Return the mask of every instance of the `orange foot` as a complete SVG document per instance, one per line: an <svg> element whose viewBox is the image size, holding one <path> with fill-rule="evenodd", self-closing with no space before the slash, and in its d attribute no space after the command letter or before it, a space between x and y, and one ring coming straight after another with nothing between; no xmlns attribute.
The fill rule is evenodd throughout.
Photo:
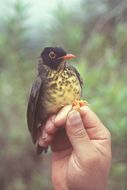
<svg viewBox="0 0 127 190"><path fill-rule="evenodd" d="M72 104L72 109L79 111L80 107L87 105L88 105L87 101L79 100L74 100Z"/></svg>

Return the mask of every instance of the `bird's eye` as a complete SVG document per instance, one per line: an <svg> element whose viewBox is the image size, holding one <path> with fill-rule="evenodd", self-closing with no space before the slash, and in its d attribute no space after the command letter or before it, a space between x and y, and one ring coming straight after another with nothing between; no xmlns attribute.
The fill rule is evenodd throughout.
<svg viewBox="0 0 127 190"><path fill-rule="evenodd" d="M52 59L55 59L56 58L56 54L52 51L49 53L49 57Z"/></svg>

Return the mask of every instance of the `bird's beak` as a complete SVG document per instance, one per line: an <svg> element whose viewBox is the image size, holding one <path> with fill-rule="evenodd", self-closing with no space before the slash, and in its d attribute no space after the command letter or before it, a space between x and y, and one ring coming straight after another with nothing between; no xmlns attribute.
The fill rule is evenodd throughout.
<svg viewBox="0 0 127 190"><path fill-rule="evenodd" d="M76 58L76 56L72 54L68 54L59 58L63 58L61 59L66 60Z"/></svg>

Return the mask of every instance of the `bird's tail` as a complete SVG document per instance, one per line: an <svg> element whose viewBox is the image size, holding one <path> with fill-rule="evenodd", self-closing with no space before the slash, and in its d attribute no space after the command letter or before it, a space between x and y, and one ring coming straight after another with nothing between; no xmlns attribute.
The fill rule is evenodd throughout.
<svg viewBox="0 0 127 190"><path fill-rule="evenodd" d="M45 153L47 153L48 147L43 147L39 145L37 145L37 147L36 151L37 155L39 155L44 152Z"/></svg>

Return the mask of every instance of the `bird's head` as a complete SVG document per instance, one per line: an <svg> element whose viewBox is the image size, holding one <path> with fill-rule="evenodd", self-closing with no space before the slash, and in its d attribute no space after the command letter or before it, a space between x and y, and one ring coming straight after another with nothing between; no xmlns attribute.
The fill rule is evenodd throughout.
<svg viewBox="0 0 127 190"><path fill-rule="evenodd" d="M75 55L71 54L67 54L67 52L63 49L59 47L46 47L41 54L41 57L43 61L43 65L44 64L50 67L51 69L56 70L57 70L57 68L61 65L63 65L66 61L66 60L70 59L75 58Z"/></svg>

